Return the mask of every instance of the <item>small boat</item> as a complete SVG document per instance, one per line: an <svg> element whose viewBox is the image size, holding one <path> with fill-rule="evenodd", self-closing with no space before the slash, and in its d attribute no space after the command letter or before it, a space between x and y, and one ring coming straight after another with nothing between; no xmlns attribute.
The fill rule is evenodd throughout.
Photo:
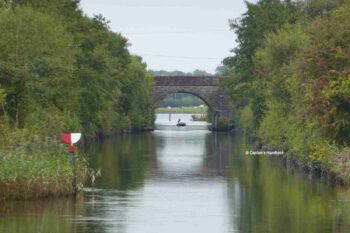
<svg viewBox="0 0 350 233"><path fill-rule="evenodd" d="M182 127L186 126L186 123L184 122L178 122L177 125L178 127Z"/></svg>

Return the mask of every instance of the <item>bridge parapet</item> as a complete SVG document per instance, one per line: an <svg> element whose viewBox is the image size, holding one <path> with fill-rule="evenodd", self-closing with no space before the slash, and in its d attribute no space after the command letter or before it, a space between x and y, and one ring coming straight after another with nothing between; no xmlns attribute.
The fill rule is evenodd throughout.
<svg viewBox="0 0 350 233"><path fill-rule="evenodd" d="M220 78L216 76L155 76L154 79L155 82L155 86L219 86L220 84Z"/></svg>

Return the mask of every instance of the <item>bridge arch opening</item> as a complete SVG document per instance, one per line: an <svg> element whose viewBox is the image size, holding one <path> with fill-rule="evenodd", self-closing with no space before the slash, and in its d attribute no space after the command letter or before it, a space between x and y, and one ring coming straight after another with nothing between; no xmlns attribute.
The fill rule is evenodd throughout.
<svg viewBox="0 0 350 233"><path fill-rule="evenodd" d="M160 96L154 101L153 106L155 108L155 112L158 114L164 113L169 114L180 114L188 120L192 121L192 122L196 121L201 122L211 122L211 115L212 109L206 99L201 96L197 94L186 91L173 91ZM174 117L177 115L173 115Z"/></svg>
<svg viewBox="0 0 350 233"><path fill-rule="evenodd" d="M208 118L213 125L212 129L217 129L221 127L220 125L228 125L228 119L230 119L232 115L232 110L229 103L229 99L227 95L227 91L222 84L224 78L213 76L154 76L154 83L151 95L151 102L155 110L159 106L162 101L169 95L175 93L187 93L196 96L202 100L208 107L208 114L209 112Z"/></svg>

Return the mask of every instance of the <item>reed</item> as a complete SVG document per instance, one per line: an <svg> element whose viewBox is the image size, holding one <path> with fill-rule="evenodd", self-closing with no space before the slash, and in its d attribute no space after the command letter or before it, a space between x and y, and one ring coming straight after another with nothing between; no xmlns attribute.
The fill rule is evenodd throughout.
<svg viewBox="0 0 350 233"><path fill-rule="evenodd" d="M72 184L73 180L73 175L69 159L68 147L52 137L44 137L34 134L34 135L23 129L16 129L15 132L9 133L1 140L0 155L0 200L19 199L31 199L52 196L58 196L73 194ZM82 188L88 173L87 164L84 156L78 154L76 162L76 172L78 188Z"/></svg>

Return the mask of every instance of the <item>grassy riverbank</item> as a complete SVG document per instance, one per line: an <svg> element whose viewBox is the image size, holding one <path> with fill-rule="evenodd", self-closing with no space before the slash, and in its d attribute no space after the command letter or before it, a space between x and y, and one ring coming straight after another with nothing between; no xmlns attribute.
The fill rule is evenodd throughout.
<svg viewBox="0 0 350 233"><path fill-rule="evenodd" d="M208 107L206 106L200 107L202 106L193 106L189 107L175 107L170 109L168 108L158 108L154 111L157 113L193 113L206 114L208 109Z"/></svg>
<svg viewBox="0 0 350 233"><path fill-rule="evenodd" d="M272 147L267 144L263 144L263 141L250 135L245 136L250 139L250 143L254 146L245 148L244 151L251 151L265 153L278 151L284 154L272 155L274 154L268 155L271 159L283 162L283 166L295 169L304 173L307 174L325 179L331 184L350 186L350 148L346 147L341 151L339 148L334 147L332 154L324 148L328 145L324 145L323 154L319 154L319 156L328 156L330 161L326 163L322 163L316 160L308 158L303 158L295 154L290 150L284 150L280 148Z"/></svg>
<svg viewBox="0 0 350 233"><path fill-rule="evenodd" d="M50 137L41 137L40 135L31 133L27 130L11 128L11 133L7 132L6 137L1 137L0 154L0 200L19 199L29 199L53 196L69 195L73 193L72 185L73 179L73 174L71 168L67 146L57 140ZM84 157L80 153L76 153L76 175L78 188L83 186L88 173L87 165Z"/></svg>

